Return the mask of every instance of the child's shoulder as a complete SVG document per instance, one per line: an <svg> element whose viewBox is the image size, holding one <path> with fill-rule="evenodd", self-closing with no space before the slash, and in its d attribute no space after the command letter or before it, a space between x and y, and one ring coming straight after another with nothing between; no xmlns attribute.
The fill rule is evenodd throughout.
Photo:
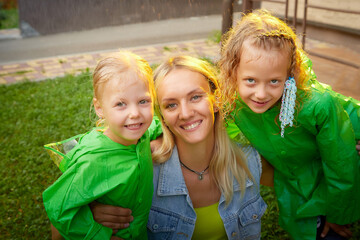
<svg viewBox="0 0 360 240"><path fill-rule="evenodd" d="M78 144L77 144L72 152L73 156L71 157L78 157L83 156L89 154L96 155L101 154L101 155L110 153L113 151L124 150L128 150L129 147L127 147L121 144L117 143L113 141L105 135L101 129L93 129L93 130L86 133L80 138Z"/></svg>
<svg viewBox="0 0 360 240"><path fill-rule="evenodd" d="M317 82L314 82L310 85L308 90L303 96L304 101L303 102L303 109L322 108L326 108L331 107L336 100L333 95L332 92L331 87L327 85L324 85L316 81Z"/></svg>

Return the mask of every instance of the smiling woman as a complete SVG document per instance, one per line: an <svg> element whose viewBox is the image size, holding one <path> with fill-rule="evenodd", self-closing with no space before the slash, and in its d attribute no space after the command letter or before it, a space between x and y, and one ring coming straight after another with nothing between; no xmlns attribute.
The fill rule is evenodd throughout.
<svg viewBox="0 0 360 240"><path fill-rule="evenodd" d="M186 69L179 68L172 71L162 80L161 84L156 84L159 103L159 107L166 125L175 136L175 141L178 149L185 144L191 144L195 147L202 142L208 147L213 145L214 141L214 133L213 128L214 120L214 97L211 96L211 90L209 85L205 78L202 74ZM205 162L205 166L197 166L198 170L204 168L210 164ZM195 163L189 163L186 165L192 165Z"/></svg>

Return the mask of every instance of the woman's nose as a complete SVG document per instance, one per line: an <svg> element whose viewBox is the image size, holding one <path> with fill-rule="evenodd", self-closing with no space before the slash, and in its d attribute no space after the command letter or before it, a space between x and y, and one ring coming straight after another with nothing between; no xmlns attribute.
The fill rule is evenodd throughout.
<svg viewBox="0 0 360 240"><path fill-rule="evenodd" d="M179 116L182 119L187 119L193 116L193 112L194 112L190 105L188 104L181 104Z"/></svg>

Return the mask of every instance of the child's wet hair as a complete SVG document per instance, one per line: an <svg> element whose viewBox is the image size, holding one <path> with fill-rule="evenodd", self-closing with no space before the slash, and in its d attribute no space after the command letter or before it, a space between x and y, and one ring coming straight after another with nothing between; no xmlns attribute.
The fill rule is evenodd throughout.
<svg viewBox="0 0 360 240"><path fill-rule="evenodd" d="M254 47L266 50L277 50L282 51L288 54L289 58L288 73L288 77L294 77L297 83L298 89L305 89L306 82L308 79L305 65L303 61L304 52L297 42L297 37L293 30L284 22L278 18L272 15L267 10L255 10L254 12L244 15L234 28L227 33L224 38L224 44L222 50L221 58L219 62L221 73L220 82L221 82L223 97L226 99L228 111L232 111L234 107L234 102L236 98L237 87L236 70L239 65L241 59L241 55L243 51L244 41Z"/></svg>
<svg viewBox="0 0 360 240"><path fill-rule="evenodd" d="M93 85L94 97L101 100L101 94L100 94L102 86L110 80L116 77L121 81L122 79L126 80L126 76L132 76L144 81L144 82L149 88L152 100L154 100L155 94L153 83L152 70L147 61L135 54L128 51L118 51L120 52L113 53L105 57L99 61L93 73Z"/></svg>

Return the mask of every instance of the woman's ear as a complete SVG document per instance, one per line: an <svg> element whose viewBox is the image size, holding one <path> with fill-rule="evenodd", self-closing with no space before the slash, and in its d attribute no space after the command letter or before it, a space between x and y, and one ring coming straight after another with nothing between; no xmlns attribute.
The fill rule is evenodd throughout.
<svg viewBox="0 0 360 240"><path fill-rule="evenodd" d="M96 113L99 118L103 118L103 111L99 100L95 98L93 98L93 103L95 110Z"/></svg>
<svg viewBox="0 0 360 240"><path fill-rule="evenodd" d="M217 97L216 100L213 104L213 109L214 113L217 113L219 110Z"/></svg>

